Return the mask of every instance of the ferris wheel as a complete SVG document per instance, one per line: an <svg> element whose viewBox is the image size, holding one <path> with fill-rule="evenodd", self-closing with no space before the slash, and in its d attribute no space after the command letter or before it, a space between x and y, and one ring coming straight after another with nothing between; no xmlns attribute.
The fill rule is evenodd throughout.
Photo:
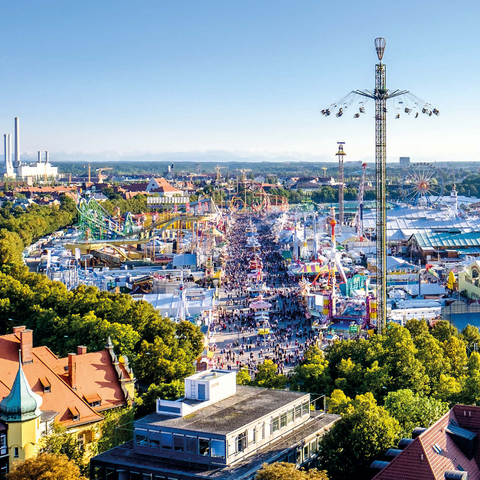
<svg viewBox="0 0 480 480"><path fill-rule="evenodd" d="M443 178L437 168L430 164L426 163L417 163L410 167L404 177L402 187L403 198L406 203L412 205L418 205L434 207L440 200L444 190L444 183Z"/></svg>

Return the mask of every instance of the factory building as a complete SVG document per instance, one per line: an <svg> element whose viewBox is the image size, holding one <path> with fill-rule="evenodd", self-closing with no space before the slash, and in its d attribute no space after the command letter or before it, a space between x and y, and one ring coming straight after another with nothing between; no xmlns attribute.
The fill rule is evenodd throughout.
<svg viewBox="0 0 480 480"><path fill-rule="evenodd" d="M38 151L38 160L34 163L21 163L20 158L20 135L19 118L15 117L15 133L14 142L15 150L13 160L12 157L12 141L11 134L4 134L4 161L0 171L0 176L11 178L24 179L33 178L31 179L42 178L44 179L58 176L58 167L51 166L48 156L48 151L42 160L42 153Z"/></svg>

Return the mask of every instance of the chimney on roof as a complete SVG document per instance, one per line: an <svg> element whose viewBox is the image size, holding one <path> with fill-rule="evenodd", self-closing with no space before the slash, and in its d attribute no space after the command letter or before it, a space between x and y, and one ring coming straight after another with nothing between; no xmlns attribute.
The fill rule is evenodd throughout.
<svg viewBox="0 0 480 480"><path fill-rule="evenodd" d="M25 330L26 330L26 326L16 326L18 327L13 327L13 332L14 334L19 333Z"/></svg>
<svg viewBox="0 0 480 480"><path fill-rule="evenodd" d="M73 390L76 390L76 354L74 353L69 353L68 356L68 376L70 385Z"/></svg>
<svg viewBox="0 0 480 480"><path fill-rule="evenodd" d="M77 355L82 355L87 353L87 346L77 346Z"/></svg>
<svg viewBox="0 0 480 480"><path fill-rule="evenodd" d="M33 362L32 350L33 346L33 331L25 329L20 331L21 354L22 358L22 364L28 364Z"/></svg>

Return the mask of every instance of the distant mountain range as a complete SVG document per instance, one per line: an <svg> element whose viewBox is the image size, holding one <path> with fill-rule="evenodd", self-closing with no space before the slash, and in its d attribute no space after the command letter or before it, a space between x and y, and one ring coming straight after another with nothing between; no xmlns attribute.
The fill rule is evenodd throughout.
<svg viewBox="0 0 480 480"><path fill-rule="evenodd" d="M134 161L149 162L196 162L200 163L205 162L280 162L284 163L293 162L335 162L337 158L327 155L316 155L297 153L288 154L276 153L258 153L219 151L193 152L164 152L160 153L148 152L141 152L121 153L109 151L92 153L76 152L50 152L49 157L51 162L105 162L113 161L118 162L126 161L130 162ZM32 162L37 160L37 152L25 152L21 154L21 160L25 162Z"/></svg>

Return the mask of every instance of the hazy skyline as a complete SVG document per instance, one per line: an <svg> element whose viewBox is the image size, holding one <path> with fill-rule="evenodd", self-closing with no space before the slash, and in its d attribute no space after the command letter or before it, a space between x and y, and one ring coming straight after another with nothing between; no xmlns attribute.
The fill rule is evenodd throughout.
<svg viewBox="0 0 480 480"><path fill-rule="evenodd" d="M50 150L52 159L80 155L95 156L111 151L113 156L140 153L225 151L236 154L272 157L287 156L335 161L336 141L345 141L348 160L373 160L374 148L373 103L362 119L322 117L319 111L354 89L373 88L376 57L372 41L378 36L386 37L387 86L409 90L441 110L440 117L388 118L388 160L408 155L415 161L480 160L480 150L475 141L479 125L478 114L479 100L474 94L479 78L480 47L474 22L480 12L478 2L414 2L346 1L328 2L305 0L182 1L142 0L133 1L28 1L3 4L0 37L2 64L0 116L1 133L13 133L13 117L21 117L21 151Z"/></svg>

